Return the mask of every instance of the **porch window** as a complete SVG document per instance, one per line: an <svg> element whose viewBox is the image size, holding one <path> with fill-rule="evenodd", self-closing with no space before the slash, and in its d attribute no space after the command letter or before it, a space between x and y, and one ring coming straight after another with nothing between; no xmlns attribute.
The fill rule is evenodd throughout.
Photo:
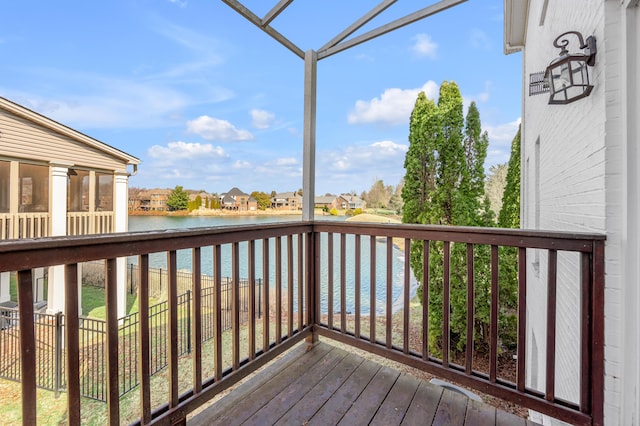
<svg viewBox="0 0 640 426"><path fill-rule="evenodd" d="M70 169L69 173L68 198L68 212L80 212L89 210L89 198L90 178L89 171L84 170Z"/></svg>
<svg viewBox="0 0 640 426"><path fill-rule="evenodd" d="M8 213L10 210L10 161L0 161L0 213Z"/></svg>
<svg viewBox="0 0 640 426"><path fill-rule="evenodd" d="M44 166L21 163L19 167L19 188L20 212L47 212L49 208L49 166Z"/></svg>
<svg viewBox="0 0 640 426"><path fill-rule="evenodd" d="M95 173L96 185L96 198L95 211L113 211L113 175L104 173Z"/></svg>

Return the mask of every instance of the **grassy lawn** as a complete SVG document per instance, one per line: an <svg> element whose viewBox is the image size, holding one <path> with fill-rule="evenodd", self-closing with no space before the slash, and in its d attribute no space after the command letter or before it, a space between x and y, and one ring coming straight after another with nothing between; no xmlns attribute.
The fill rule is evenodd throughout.
<svg viewBox="0 0 640 426"><path fill-rule="evenodd" d="M39 425L59 425L66 424L67 416L66 408L67 398L66 393L61 393L57 399L54 392L38 389L37 393L38 405L37 409ZM0 413L3 425L21 425L21 389L19 383L4 380L0 380L0 394L2 398L0 405ZM104 425L107 421L107 404L82 397L81 404L82 424L91 425ZM139 386L120 399L120 408L121 424L128 424L140 418ZM151 378L151 403L153 409L167 402L169 370L165 368ZM193 364L191 355L184 355L179 360L179 387L181 393L192 388ZM203 363L202 374L205 379L213 375L214 367L214 353L213 340L203 343L202 353L203 357ZM230 330L223 333L222 354L223 352L222 366L223 370L232 365L232 335ZM248 352L248 328L245 324L240 331L241 353L244 358ZM256 320L256 347L261 347L262 341L262 320ZM275 323L271 323L270 335L272 342L275 335ZM286 329L285 322L282 327Z"/></svg>
<svg viewBox="0 0 640 426"><path fill-rule="evenodd" d="M104 288L86 285L82 287L82 315L98 319L106 319L105 304L105 297ZM126 315L138 312L138 301L137 294L131 294L127 291L126 300ZM12 301L17 302L17 281L13 273L10 280L10 297ZM45 280L43 293L46 298L48 287ZM155 299L150 297L150 306L159 302Z"/></svg>

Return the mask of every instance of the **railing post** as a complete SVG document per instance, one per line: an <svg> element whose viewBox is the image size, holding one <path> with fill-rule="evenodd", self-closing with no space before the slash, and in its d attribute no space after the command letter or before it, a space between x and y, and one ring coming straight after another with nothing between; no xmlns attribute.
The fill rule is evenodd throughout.
<svg viewBox="0 0 640 426"><path fill-rule="evenodd" d="M593 424L595 426L599 426L604 424L604 377L605 373L604 368L605 359L604 352L604 326L605 316L604 312L605 300L604 292L605 286L605 241L594 241L593 248L592 297L592 365L591 384L592 398L591 409Z"/></svg>
<svg viewBox="0 0 640 426"><path fill-rule="evenodd" d="M307 351L319 342L318 334L314 331L318 320L317 315L319 309L316 289L319 278L318 276L319 272L318 261L319 263L318 250L319 240L314 230L307 234L307 254L306 258L307 268L306 280L307 280L308 305L307 309L308 319L308 324L312 332L310 336L306 338L307 346Z"/></svg>

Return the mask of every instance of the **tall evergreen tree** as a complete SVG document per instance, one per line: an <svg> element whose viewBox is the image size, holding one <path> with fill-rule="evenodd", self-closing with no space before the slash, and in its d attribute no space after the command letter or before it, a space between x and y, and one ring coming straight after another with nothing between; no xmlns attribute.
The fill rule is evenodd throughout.
<svg viewBox="0 0 640 426"><path fill-rule="evenodd" d="M512 142L511 151L508 167L505 188L502 200L502 207L499 214L498 223L501 228L520 228L520 178L521 174L520 155L521 132L519 128L517 133Z"/></svg>
<svg viewBox="0 0 640 426"><path fill-rule="evenodd" d="M426 218L429 206L435 187L436 172L437 134L439 130L439 120L435 103L426 97L425 92L420 92L418 96L410 118L409 139L410 144L405 159L404 165L406 173L402 190L402 198L404 202L403 223L429 223Z"/></svg>
<svg viewBox="0 0 640 426"><path fill-rule="evenodd" d="M463 113L463 103L459 88L454 82L443 82L436 107L422 92L418 97L411 116L409 136L410 145L405 160L405 183L402 193L404 204L403 223L439 224L465 226L489 226L493 223L488 200L484 192L484 165L488 144L488 135L482 132L479 113L474 102L470 107L465 121ZM433 350L439 349L442 333L443 268L444 246L442 242L430 242L429 274L430 278L428 300L422 293L423 276L423 241L415 241L411 247L411 263L415 276L421 284L417 293L423 303L429 303L430 321L430 341ZM466 338L467 278L466 245L453 243L451 247L450 281L451 341L453 350L463 350ZM476 297L476 337L485 340L488 336L490 284L490 260L489 247L482 246L475 249L474 277Z"/></svg>
<svg viewBox="0 0 640 426"><path fill-rule="evenodd" d="M502 199L503 203L499 214L498 225L503 228L520 228L520 128L512 141L511 152L508 167L505 188ZM500 305L515 307L517 303L518 273L518 253L515 247L499 247ZM517 326L515 315L504 315L500 317L499 330L503 345L516 347L517 334L515 330Z"/></svg>

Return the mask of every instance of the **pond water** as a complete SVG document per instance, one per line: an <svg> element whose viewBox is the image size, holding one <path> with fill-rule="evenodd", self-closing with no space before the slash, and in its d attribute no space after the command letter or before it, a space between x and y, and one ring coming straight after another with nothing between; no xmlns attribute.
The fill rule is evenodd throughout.
<svg viewBox="0 0 640 426"><path fill-rule="evenodd" d="M143 231L253 224L260 224L295 221L299 220L299 216L262 216L187 216L183 217L165 216L129 216L129 231ZM377 241L375 268L376 298L375 311L381 314L385 312L387 271L386 248L386 241ZM344 256L345 261L346 311L353 312L355 305L355 293L354 288L356 284L355 235L347 235ZM361 237L361 314L370 313L370 285L372 274L370 262L370 237ZM392 296L394 311L402 308L404 281L404 252L394 247L392 258ZM334 312L339 312L343 309L340 305L340 234L334 234L333 279L333 304ZM327 311L328 293L328 271L327 234L321 234L322 253L320 262L321 304L322 313ZM204 275L213 275L213 247L202 247L201 252L201 268ZM239 243L239 259L240 279L246 278L248 274L248 242ZM222 245L221 257L222 261L221 272L223 277L231 277L231 244ZM179 270L192 271L192 250L179 250L177 254L177 266ZM276 239L269 239L270 249L269 282L272 288L276 284L275 250ZM256 278L263 279L262 260L263 241L259 240L255 242L256 260ZM150 267L167 269L166 253L156 253L149 256ZM294 250L293 263L294 290L297 289L298 264L297 255ZM282 267L283 295L286 291L288 271L286 261ZM417 283L411 273L411 297L415 294ZM286 256L287 238L282 238L282 253ZM346 217L336 217L322 216L323 220L344 220ZM129 263L137 263L137 257L130 257ZM297 236L293 236L293 246L297 248Z"/></svg>

